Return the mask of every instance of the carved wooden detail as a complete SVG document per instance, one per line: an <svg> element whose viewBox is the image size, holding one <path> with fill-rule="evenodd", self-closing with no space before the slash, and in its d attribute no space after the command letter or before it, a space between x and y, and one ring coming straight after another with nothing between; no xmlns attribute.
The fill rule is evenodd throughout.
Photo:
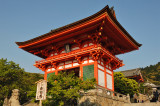
<svg viewBox="0 0 160 106"><path fill-rule="evenodd" d="M108 58L106 61L106 65L107 65L113 61L113 59L112 58Z"/></svg>
<svg viewBox="0 0 160 106"><path fill-rule="evenodd" d="M51 62L51 65L54 66L55 69L57 69L58 63L54 62Z"/></svg>
<svg viewBox="0 0 160 106"><path fill-rule="evenodd" d="M46 64L38 64L40 65L35 65L35 66L43 71L45 71L47 67L46 68Z"/></svg>
<svg viewBox="0 0 160 106"><path fill-rule="evenodd" d="M76 40L75 38L74 43L78 44L79 48L82 48L82 40Z"/></svg>
<svg viewBox="0 0 160 106"><path fill-rule="evenodd" d="M80 56L75 56L75 58L78 62L80 65L82 62L82 57Z"/></svg>
<svg viewBox="0 0 160 106"><path fill-rule="evenodd" d="M93 58L96 62L100 57L101 59L104 54L101 50L101 48L98 48L98 50L91 52L90 53L90 54Z"/></svg>

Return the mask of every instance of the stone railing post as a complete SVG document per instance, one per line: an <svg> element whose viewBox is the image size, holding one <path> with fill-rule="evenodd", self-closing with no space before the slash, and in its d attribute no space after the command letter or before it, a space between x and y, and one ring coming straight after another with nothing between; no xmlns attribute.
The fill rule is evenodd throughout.
<svg viewBox="0 0 160 106"><path fill-rule="evenodd" d="M117 100L119 100L119 93L117 93Z"/></svg>
<svg viewBox="0 0 160 106"><path fill-rule="evenodd" d="M125 103L126 100L126 96L124 95L122 95L122 98Z"/></svg>
<svg viewBox="0 0 160 106"><path fill-rule="evenodd" d="M111 90L110 94L111 92L111 97L113 100L114 96L113 97L114 94Z"/></svg>
<svg viewBox="0 0 160 106"><path fill-rule="evenodd" d="M127 96L128 103L130 103L130 95L128 93Z"/></svg>

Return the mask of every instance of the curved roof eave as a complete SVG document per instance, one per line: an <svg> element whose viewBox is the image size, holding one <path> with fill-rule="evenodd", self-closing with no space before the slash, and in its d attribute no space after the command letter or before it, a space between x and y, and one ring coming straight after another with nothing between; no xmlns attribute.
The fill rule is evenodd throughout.
<svg viewBox="0 0 160 106"><path fill-rule="evenodd" d="M37 41L51 36L54 34L58 33L64 30L66 30L70 28L74 27L80 24L84 23L89 20L93 19L98 16L106 12L108 13L108 14L117 26L124 32L127 37L139 47L142 45L140 44L132 38L130 34L124 29L114 16L111 12L111 11L108 5L103 8L103 9L96 13L90 16L83 19L67 25L56 29L52 30L51 31L47 33L32 39L22 42L17 42L15 43L19 46L23 46Z"/></svg>

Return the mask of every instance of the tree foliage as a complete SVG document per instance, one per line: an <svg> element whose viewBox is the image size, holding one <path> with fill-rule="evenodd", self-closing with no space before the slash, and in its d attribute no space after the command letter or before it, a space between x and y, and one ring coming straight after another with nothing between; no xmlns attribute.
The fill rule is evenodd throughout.
<svg viewBox="0 0 160 106"><path fill-rule="evenodd" d="M132 96L134 94L139 92L139 89L138 84L135 80L126 78L124 77L123 73L119 72L115 72L114 75L114 87L116 92L124 94L130 94Z"/></svg>
<svg viewBox="0 0 160 106"><path fill-rule="evenodd" d="M144 68L141 68L141 72L143 77L146 82L147 80L155 84L160 85L160 62L156 63L158 64L148 66Z"/></svg>
<svg viewBox="0 0 160 106"><path fill-rule="evenodd" d="M11 93L13 89L19 89L20 91L20 102L21 104L25 102L29 99L34 96L35 98L35 94L36 88L35 81L40 80L38 79L44 78L39 74L31 74L24 71L24 69L19 66L19 65L12 61L7 61L7 59L2 59L4 58L0 59L0 106L4 103L3 102L4 98L8 97L8 99L11 95Z"/></svg>
<svg viewBox="0 0 160 106"><path fill-rule="evenodd" d="M94 88L95 83L95 79L88 80L84 81L78 77L77 78L73 72L68 74L64 72L62 73L57 74L59 75L51 75L49 78L48 85L47 83L48 89L48 93L49 97L48 98L44 103L44 105L49 106L61 106L66 105L64 106L69 105L76 105L77 101L77 100L80 96L79 91L82 90L86 90Z"/></svg>

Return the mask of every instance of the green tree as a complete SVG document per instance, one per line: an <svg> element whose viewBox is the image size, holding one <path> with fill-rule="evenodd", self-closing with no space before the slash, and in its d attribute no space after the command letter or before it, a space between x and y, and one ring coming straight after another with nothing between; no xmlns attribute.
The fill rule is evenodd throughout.
<svg viewBox="0 0 160 106"><path fill-rule="evenodd" d="M4 103L3 102L4 98L8 97L8 99L11 95L12 90L15 89L19 89L20 91L20 103L22 104L32 97L34 96L35 97L36 86L35 81L36 81L44 77L41 77L41 75L37 74L31 74L24 71L24 69L19 66L19 65L12 61L7 61L7 59L2 59L4 58L0 59L0 106Z"/></svg>
<svg viewBox="0 0 160 106"><path fill-rule="evenodd" d="M73 72L68 74L64 72L62 73L57 74L59 75L52 75L50 76L48 81L49 81L47 85L48 87L48 95L49 95L47 100L45 102L44 100L44 105L49 106L56 106L71 105L75 105L77 104L77 100L80 96L79 91L82 90L86 90L93 89L95 85L95 79L89 79L91 80L87 79L88 80L84 81L81 79L75 76L75 74Z"/></svg>
<svg viewBox="0 0 160 106"><path fill-rule="evenodd" d="M139 89L138 84L135 80L126 78L124 77L123 73L119 72L115 72L114 75L114 87L116 92L124 94L130 94L132 96L134 94L139 92Z"/></svg>

